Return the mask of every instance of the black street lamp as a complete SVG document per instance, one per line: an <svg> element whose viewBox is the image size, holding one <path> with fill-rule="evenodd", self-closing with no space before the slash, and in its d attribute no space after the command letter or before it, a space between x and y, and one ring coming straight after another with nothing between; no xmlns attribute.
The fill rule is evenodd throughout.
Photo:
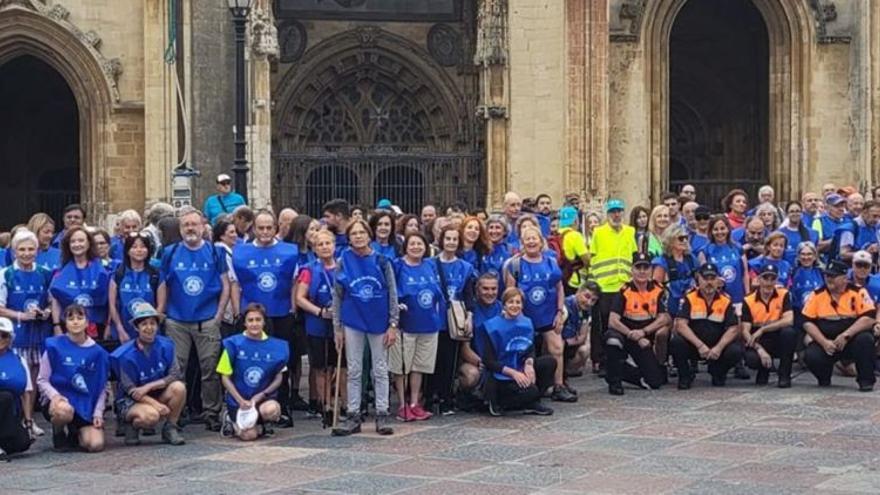
<svg viewBox="0 0 880 495"><path fill-rule="evenodd" d="M235 191L247 200L248 195L247 176L249 169L246 157L246 110L245 54L246 26L247 19L253 0L227 0L233 19L234 29L234 38L236 49L235 76L235 106L236 110L235 121L235 156L232 168L234 180Z"/></svg>

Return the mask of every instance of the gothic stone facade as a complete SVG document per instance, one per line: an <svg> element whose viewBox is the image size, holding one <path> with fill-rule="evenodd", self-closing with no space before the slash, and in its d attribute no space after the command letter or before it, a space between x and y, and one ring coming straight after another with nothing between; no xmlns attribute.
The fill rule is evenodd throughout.
<svg viewBox="0 0 880 495"><path fill-rule="evenodd" d="M296 9L308 1L258 0L252 18L248 49L251 195L257 207L318 194L336 181L358 180L351 193L359 200L375 200L379 194L406 194L406 188L383 189L381 177L402 182L419 181L425 191L449 177L449 196L412 196L411 201L471 199L497 206L506 189L525 194L576 192L596 201L611 195L642 204L683 178L734 184L743 179L768 180L786 198L828 182L871 185L880 181L880 2L861 0L742 0L754 37L739 32L737 42L717 46L720 54L743 63L718 68L715 82L688 84L688 58L711 57L712 13L695 11L697 0L451 0L455 12L430 11L408 17L389 11L363 12L387 2L311 2L339 7L333 15L299 15ZM195 199L198 204L213 188L213 175L228 168L232 157L232 26L224 2L145 0L0 0L0 66L22 55L36 57L56 70L68 84L78 106L80 196L96 216L170 197L172 169L181 162L197 168ZM729 114L704 88L747 73L754 83L750 89L728 94L752 94L754 111ZM345 164L355 175L319 175L307 192L307 172L323 164ZM379 177L394 158L407 167L425 166L417 175L403 170ZM171 40L177 41L176 57L165 58ZM370 157L369 163L353 163L358 152ZM690 93L704 95L699 101L685 101ZM703 51L686 51L689 39ZM444 2L413 2L430 6Z"/></svg>

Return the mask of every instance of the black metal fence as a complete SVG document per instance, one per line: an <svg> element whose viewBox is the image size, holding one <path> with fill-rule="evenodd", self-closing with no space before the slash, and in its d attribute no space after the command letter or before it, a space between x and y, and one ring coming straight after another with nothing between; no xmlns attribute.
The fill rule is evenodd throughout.
<svg viewBox="0 0 880 495"><path fill-rule="evenodd" d="M363 153L350 152L342 153L304 153L280 153L273 156L273 203L278 207L291 206L312 216L320 216L322 204L331 199L343 198L354 204L372 207L381 199L386 198L406 212L418 212L424 204L448 205L460 201L471 207L482 207L485 200L485 171L483 154L478 152L454 153L371 152Z"/></svg>

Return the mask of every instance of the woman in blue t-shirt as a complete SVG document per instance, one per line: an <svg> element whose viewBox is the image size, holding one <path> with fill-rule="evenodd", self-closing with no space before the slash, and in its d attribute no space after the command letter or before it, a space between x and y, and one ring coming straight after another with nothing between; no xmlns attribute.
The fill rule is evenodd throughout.
<svg viewBox="0 0 880 495"><path fill-rule="evenodd" d="M9 461L8 455L25 451L29 448L35 436L32 432L33 427L32 410L33 387L28 364L23 357L16 355L12 349L12 343L15 337L12 321L5 317L0 319L0 462Z"/></svg>
<svg viewBox="0 0 880 495"><path fill-rule="evenodd" d="M298 275L295 296L296 305L302 311L308 344L309 367L315 374L315 385L318 409L323 412L325 424L329 424L328 419L332 418L329 411L332 370L340 362L338 373L340 373L340 404L346 404L346 378L347 366L344 353L337 353L333 338L332 317L332 298L334 274L336 269L335 250L335 235L328 230L321 230L313 237L313 251L317 259L301 267Z"/></svg>
<svg viewBox="0 0 880 495"><path fill-rule="evenodd" d="M545 242L538 228L528 226L523 229L521 237L522 253L507 262L504 268L506 287L519 287L525 295L523 314L531 320L542 343L543 352L553 356L556 361L556 368L553 392L551 396L553 400L565 402L574 402L578 400L575 391L566 386L564 382L563 354L564 344L561 334L563 323L564 292L561 271L554 257L545 252Z"/></svg>
<svg viewBox="0 0 880 495"><path fill-rule="evenodd" d="M404 242L404 256L395 263L396 282L399 302L401 306L400 328L402 332L400 342L389 348L389 367L394 376L400 406L396 417L402 421L419 421L429 419L432 415L419 402L424 375L434 375L438 357L438 337L441 327L442 301L443 297L438 264L434 259L425 259L428 243L423 234L415 233L407 236ZM425 395L426 403L430 398L430 393L426 391ZM406 381L409 377L409 390L407 396Z"/></svg>
<svg viewBox="0 0 880 495"><path fill-rule="evenodd" d="M694 274L699 265L697 259L690 251L690 244L687 232L680 224L671 225L664 233L663 240L664 255L655 257L652 262L654 268L653 275L654 281L667 288L668 294L668 303L667 307L670 315L677 315L680 302L684 296L694 285ZM659 332L657 333L664 339L668 337L668 330L666 336Z"/></svg>
<svg viewBox="0 0 880 495"><path fill-rule="evenodd" d="M118 339L122 344L137 337L137 330L132 321L135 309L142 303L148 303L154 307L156 303L156 290L158 286L158 271L149 265L148 261L152 255L153 249L152 238L146 231L130 233L124 240L122 254L122 264L112 273L109 285L108 302L112 324L110 330L112 337Z"/></svg>
<svg viewBox="0 0 880 495"><path fill-rule="evenodd" d="M61 321L62 309L73 304L83 306L88 314L89 325L86 334L95 339L104 338L109 316L109 289L110 275L98 255L92 235L81 226L75 226L67 230L61 242L62 268L57 271L50 286L50 293L52 297L52 318L54 334L58 335L62 333Z"/></svg>
<svg viewBox="0 0 880 495"><path fill-rule="evenodd" d="M746 276L747 270L746 262L741 248L730 239L731 230L726 216L718 215L712 218L709 225L710 241L703 249L699 255L699 261L701 265L708 262L715 264L719 272L720 278L724 283L724 289L731 298L735 308L739 312L746 293L748 280Z"/></svg>
<svg viewBox="0 0 880 495"><path fill-rule="evenodd" d="M803 242L812 242L815 246L818 242L818 232L817 232L804 223L803 207L799 201L790 201L785 208L787 219L777 231L785 235L788 240L783 258L794 268L798 257L797 248Z"/></svg>
<svg viewBox="0 0 880 495"><path fill-rule="evenodd" d="M53 447L62 451L78 447L90 452L98 452L104 449L104 430L105 392L109 371L109 354L86 333L90 325L87 308L77 304L67 306L63 313L67 333L47 339L41 362L37 383L44 402L44 411L53 427ZM66 240L71 232L77 232L76 227L69 230Z"/></svg>
<svg viewBox="0 0 880 495"><path fill-rule="evenodd" d="M394 232L394 219L392 213L386 210L378 210L369 218L369 223L370 227L374 233L374 239L371 244L374 251L384 256L389 260L393 260L397 258L399 253L399 248L396 236Z"/></svg>
<svg viewBox="0 0 880 495"><path fill-rule="evenodd" d="M819 255L815 244L808 241L799 244L797 248L797 263L792 272L791 279L791 301L794 314L794 328L803 335L803 325L805 321L802 311L808 298L812 295L813 291L824 286L824 279L819 262ZM799 339L799 349L803 344L803 339Z"/></svg>
<svg viewBox="0 0 880 495"><path fill-rule="evenodd" d="M487 233L482 221L476 217L466 217L462 222L459 229L461 242L461 246L459 252L459 256L465 261L471 264L478 274L483 274L482 268L483 258L491 252Z"/></svg>
<svg viewBox="0 0 880 495"><path fill-rule="evenodd" d="M277 399L277 392L281 385L289 354L289 344L283 340L269 336L265 330L267 319L265 308L261 304L252 303L243 311L245 332L224 339L222 353L216 369L226 393L225 399L227 410L220 433L226 436L234 435L245 441L252 441L263 435L271 433L271 425L267 424L277 422L281 416L281 406ZM257 412L250 419L246 419L248 410Z"/></svg>
<svg viewBox="0 0 880 495"><path fill-rule="evenodd" d="M349 415L344 424L334 430L334 435L348 435L361 432L360 416L362 375L366 346L369 346L376 405L376 431L381 435L394 434L389 422L389 386L387 356L387 349L394 345L398 337L399 312L395 274L390 261L375 252L370 245L372 233L368 224L362 220L352 220L345 231L350 248L343 251L337 261L333 299L333 321L337 350L341 352L344 344L348 366L348 407Z"/></svg>
<svg viewBox="0 0 880 495"><path fill-rule="evenodd" d="M792 267L784 258L787 244L787 237L780 232L772 232L764 241L764 254L752 259L748 261L749 275L752 290L756 289L760 286L758 278L762 268L765 263L771 263L777 266L779 273L777 281L778 286L787 288L790 284L790 279Z"/></svg>

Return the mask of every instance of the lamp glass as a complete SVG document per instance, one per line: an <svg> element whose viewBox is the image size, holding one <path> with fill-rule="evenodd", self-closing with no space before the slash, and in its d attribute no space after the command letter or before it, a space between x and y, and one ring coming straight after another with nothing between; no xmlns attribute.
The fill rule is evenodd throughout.
<svg viewBox="0 0 880 495"><path fill-rule="evenodd" d="M229 9L246 9L251 8L252 0L227 0Z"/></svg>

